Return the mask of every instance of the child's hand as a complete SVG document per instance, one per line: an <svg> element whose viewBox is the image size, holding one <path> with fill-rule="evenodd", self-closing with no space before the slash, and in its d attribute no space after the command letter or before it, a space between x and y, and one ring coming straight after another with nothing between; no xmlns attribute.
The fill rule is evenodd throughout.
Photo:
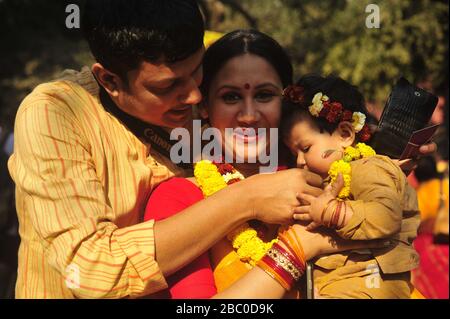
<svg viewBox="0 0 450 319"><path fill-rule="evenodd" d="M308 204L294 208L294 213L293 218L297 220L304 221L311 221L311 223L307 226L307 230L312 230L322 225L326 225L329 223L332 216L328 208L326 213L322 215L323 212L326 207L332 200L336 199L340 191L344 187L344 183L341 173L332 185L330 184L325 188L324 193L317 197L312 196L308 194L300 193L298 196L299 200L303 201L308 203Z"/></svg>

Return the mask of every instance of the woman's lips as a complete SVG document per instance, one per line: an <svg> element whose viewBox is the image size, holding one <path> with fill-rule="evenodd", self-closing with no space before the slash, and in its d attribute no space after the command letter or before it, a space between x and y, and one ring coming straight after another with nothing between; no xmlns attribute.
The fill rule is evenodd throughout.
<svg viewBox="0 0 450 319"><path fill-rule="evenodd" d="M234 130L234 134L233 134L236 139L244 142L245 143L256 142L258 139L258 134L257 129L251 128L237 128Z"/></svg>

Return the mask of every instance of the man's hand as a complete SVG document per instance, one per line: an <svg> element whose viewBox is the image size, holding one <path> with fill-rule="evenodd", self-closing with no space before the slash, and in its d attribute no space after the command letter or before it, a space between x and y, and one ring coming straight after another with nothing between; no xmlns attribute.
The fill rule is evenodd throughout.
<svg viewBox="0 0 450 319"><path fill-rule="evenodd" d="M323 180L320 176L305 170L295 168L278 172L271 174L261 174L255 175L237 184L245 185L244 189L246 193L245 196L248 199L252 209L254 218L270 224L290 224L294 222L293 216L294 208L299 206L300 203L297 197L300 193L306 194L314 196L319 196L323 191L321 188Z"/></svg>
<svg viewBox="0 0 450 319"><path fill-rule="evenodd" d="M304 193L300 193L298 196L299 200L308 204L299 207L295 207L293 218L300 221L309 221L312 222L308 225L307 230L312 230L322 225L326 225L331 221L332 213L330 202L336 199L340 191L344 185L344 181L341 174L339 174L337 180L332 184L327 185L323 193L317 197Z"/></svg>
<svg viewBox="0 0 450 319"><path fill-rule="evenodd" d="M417 159L406 159L402 160L394 159L392 160L397 163L405 174L405 175L409 175L417 166ZM430 155L434 154L437 150L437 146L435 142L431 142L423 145L419 148L419 152L424 156Z"/></svg>

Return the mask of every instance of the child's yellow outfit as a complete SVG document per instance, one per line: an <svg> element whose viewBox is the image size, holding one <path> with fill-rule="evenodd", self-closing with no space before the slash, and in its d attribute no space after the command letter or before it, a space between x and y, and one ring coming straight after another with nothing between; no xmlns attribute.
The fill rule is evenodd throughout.
<svg viewBox="0 0 450 319"><path fill-rule="evenodd" d="M351 162L352 173L350 198L346 202L352 209L354 213L347 225L336 231L339 236L345 239L360 240L389 239L392 244L384 248L359 250L324 256L315 261L314 282L318 298L411 298L410 271L418 266L419 256L411 245L416 236L420 220L416 193L409 185L403 172L392 160L384 156L376 155L371 157L358 160Z"/></svg>

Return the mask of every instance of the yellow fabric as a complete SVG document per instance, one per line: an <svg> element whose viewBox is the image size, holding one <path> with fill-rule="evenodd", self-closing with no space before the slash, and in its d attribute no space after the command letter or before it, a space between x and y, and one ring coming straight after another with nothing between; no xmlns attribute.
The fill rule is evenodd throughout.
<svg viewBox="0 0 450 319"><path fill-rule="evenodd" d="M66 78L73 81L59 81L39 85L22 103L16 116L14 152L9 161L9 170L16 184L16 200L21 240L16 291L16 298L107 298L136 297L152 293L168 287L154 258L155 254L153 221L137 224L144 210L150 191L159 183L176 174L182 176L182 172L138 139L116 118L105 111L98 98L98 87L88 68L80 72L66 72Z"/></svg>
<svg viewBox="0 0 450 319"><path fill-rule="evenodd" d="M223 36L223 34L218 32L206 30L205 32L204 39L204 44L207 49L211 44L212 44Z"/></svg>
<svg viewBox="0 0 450 319"><path fill-rule="evenodd" d="M240 261L239 257L232 247L230 242L226 239L223 239L213 247L210 251L214 277L216 288L219 293L223 291L253 268L248 263L244 263Z"/></svg>
<svg viewBox="0 0 450 319"><path fill-rule="evenodd" d="M411 245L417 234L417 229L420 222L416 195L414 191L408 184L402 170L387 157L377 155L372 157L352 162L352 170L351 193L353 200L346 201L351 205L354 213L347 225L337 231L338 235L345 239L364 240L388 238L393 242L387 248L364 250L374 257L384 274L392 274L406 272L417 267L419 262L419 256ZM351 251L339 254L333 254L317 260L316 265L326 269L335 269L344 265Z"/></svg>
<svg viewBox="0 0 450 319"><path fill-rule="evenodd" d="M409 299L426 299L420 292L420 291L415 288L414 289L411 294L411 298Z"/></svg>
<svg viewBox="0 0 450 319"><path fill-rule="evenodd" d="M420 211L421 216L421 220L424 220L432 218L436 218L439 207L440 197L440 188L441 180L437 179L433 179L425 182L419 185L417 189L418 203ZM442 187L445 204L448 208L449 200L449 182L448 178L442 181Z"/></svg>

